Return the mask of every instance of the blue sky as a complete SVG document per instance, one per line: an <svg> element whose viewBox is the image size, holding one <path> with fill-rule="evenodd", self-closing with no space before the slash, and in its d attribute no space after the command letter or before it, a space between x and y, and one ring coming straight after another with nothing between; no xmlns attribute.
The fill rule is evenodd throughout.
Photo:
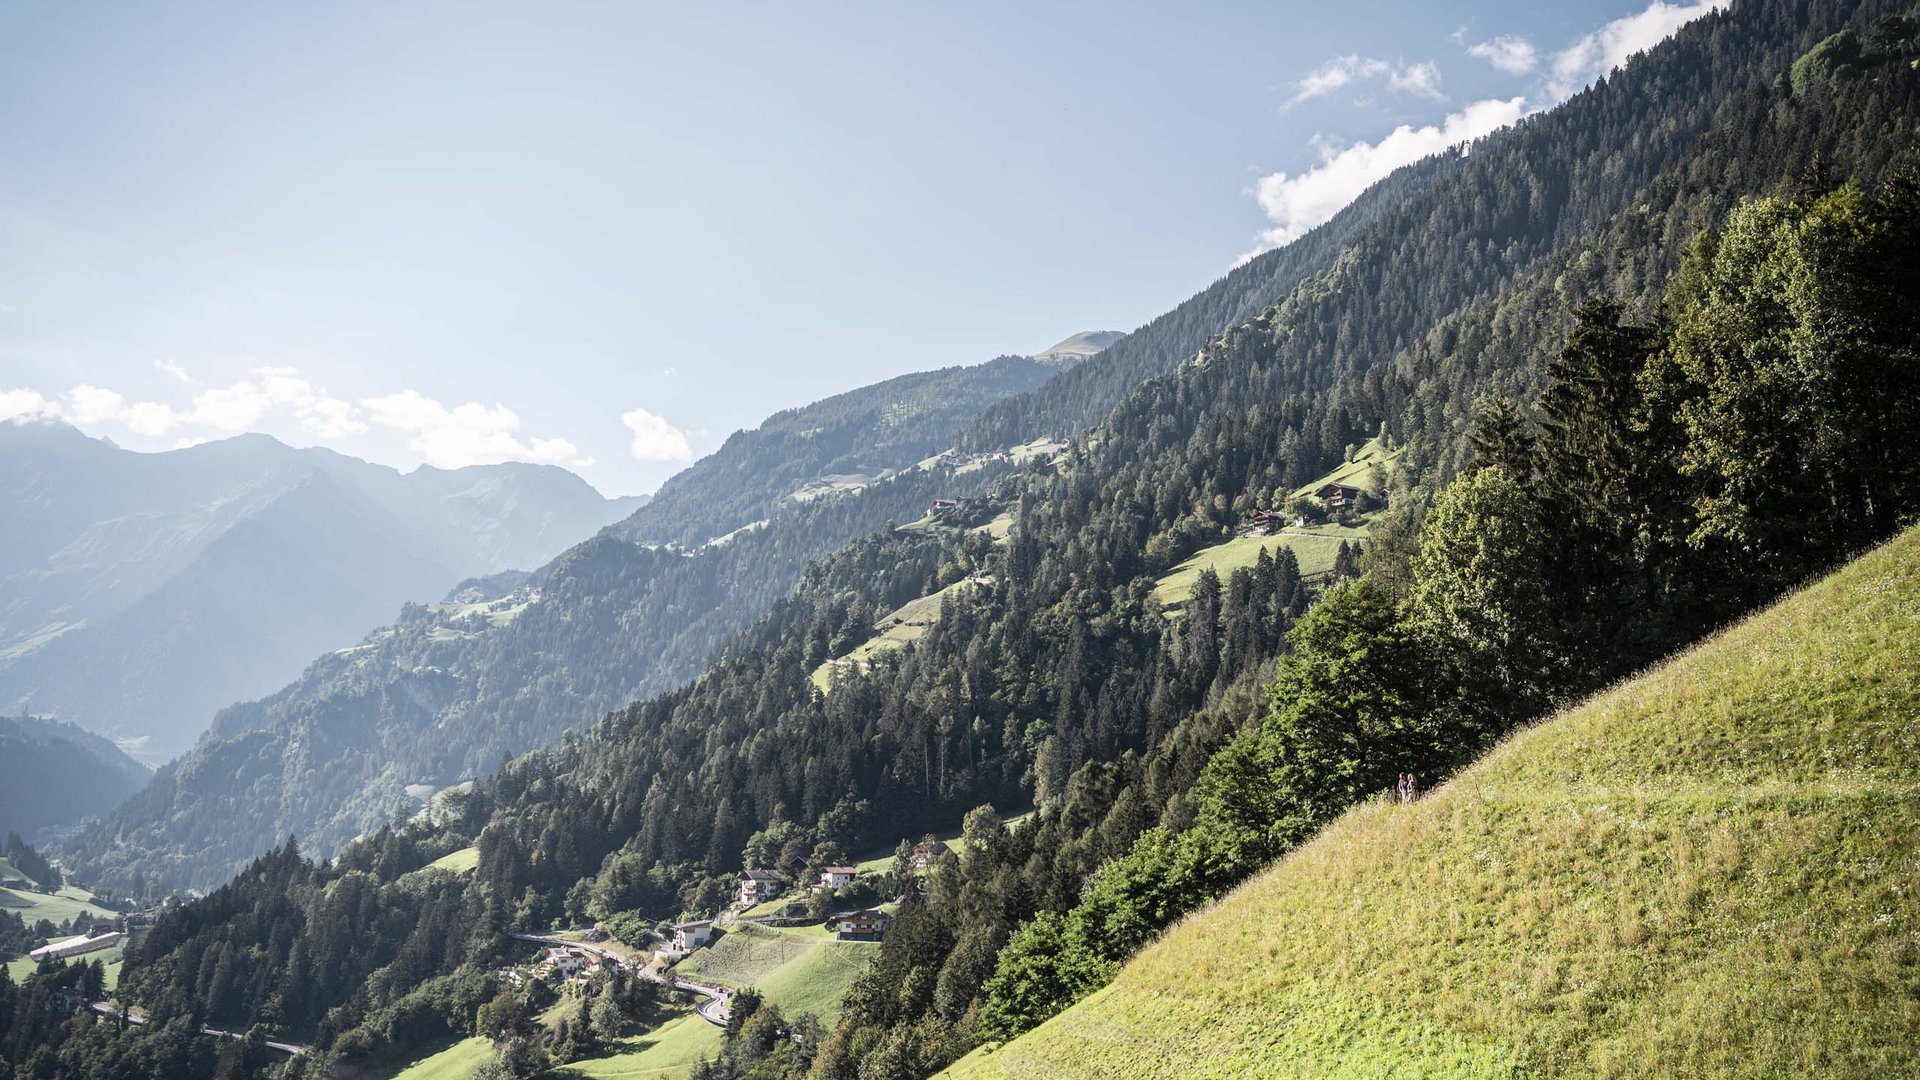
<svg viewBox="0 0 1920 1080"><path fill-rule="evenodd" d="M1036 350L1079 329L1132 329L1204 286L1248 253L1290 240L1394 165L1551 104L1711 4L1634 3L1096 4L0 4L0 416L49 412L136 449L160 449L252 429L405 467L516 459L566 464L610 494L641 492L770 412L895 374Z"/></svg>

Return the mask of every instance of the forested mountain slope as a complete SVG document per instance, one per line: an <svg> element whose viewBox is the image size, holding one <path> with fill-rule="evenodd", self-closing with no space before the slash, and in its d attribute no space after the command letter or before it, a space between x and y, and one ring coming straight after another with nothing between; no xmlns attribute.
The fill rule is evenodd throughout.
<svg viewBox="0 0 1920 1080"><path fill-rule="evenodd" d="M908 374L774 414L755 429L735 432L719 449L668 480L648 504L620 523L616 534L641 544L670 542L695 547L747 525L764 522L816 498L886 478L950 447L956 430L992 402L1036 388L1061 371L1061 363L1005 355L985 364Z"/></svg>
<svg viewBox="0 0 1920 1080"><path fill-rule="evenodd" d="M102 828L76 840L68 854L100 881L131 885L134 876L175 884L211 884L287 834L299 834L324 850L414 804L405 787L429 788L489 770L505 755L538 745L642 694L664 690L694 675L713 647L791 589L805 563L891 521L913 521L936 499L978 494L1005 473L1009 462L981 459L1064 429L1047 409L1005 419L967 438L964 453L916 470L922 449L955 443L959 424L1061 366L1008 356L984 365L907 376L777 415L667 483L652 501L609 532L642 546L665 541L688 545L725 535L728 542L688 552L634 552L597 540L554 562L559 588L540 592L534 620L443 627L443 614L410 609L393 628L375 632L347 670L337 655L322 657L294 686L221 716L211 736ZM1171 368L1198 343L1331 263L1342 240L1400 200L1450 173L1458 158L1444 155L1394 174L1295 246L1261 256L1143 331L1110 345L1092 361L1102 363L1119 348L1134 359L1102 384ZM572 566L597 566L596 593L583 601L608 633L573 638L578 651L552 648L539 635L585 622L567 607ZM884 484L849 483L836 498L792 498L795 492L839 466L865 466L862 483L894 469ZM310 765L284 752L289 743L330 748ZM430 651L437 670L425 686L413 667ZM203 835L207 823L238 820L247 828ZM300 738L292 733L324 725L326 738Z"/></svg>
<svg viewBox="0 0 1920 1080"><path fill-rule="evenodd" d="M28 717L0 717L0 831L13 831L30 837L43 828L76 823L86 816L106 813L146 783L151 771L121 752L113 743L74 725Z"/></svg>
<svg viewBox="0 0 1920 1080"><path fill-rule="evenodd" d="M394 622L354 645L321 655L290 686L221 711L200 743L100 826L69 840L63 853L95 881L122 886L215 884L289 834L323 852L418 806L426 793L496 769L503 758L549 741L643 694L660 692L690 678L718 643L790 591L807 562L893 521L917 520L935 500L978 491L1008 472L1009 460L929 458L948 444L958 425L987 403L1052 376L1061 365L1008 356L986 364L906 376L773 416L756 431L741 433L663 488L658 498L606 532L565 552L501 596L488 591L486 602L408 605ZM870 470L840 486L795 493L843 466Z"/></svg>
<svg viewBox="0 0 1920 1080"><path fill-rule="evenodd" d="M436 597L464 576L538 564L631 509L631 501L604 499L579 477L552 466L508 465L398 472L321 449L295 450L265 436L246 436L153 455L128 452L55 421L26 419L0 425L0 702L58 715L138 745L145 756L159 760L191 744L219 707L284 686L316 652L349 643L402 602Z"/></svg>
<svg viewBox="0 0 1920 1080"><path fill-rule="evenodd" d="M996 478L949 520L868 536L813 565L794 596L726 646L693 684L613 713L583 736L512 762L439 821L378 833L322 865L285 848L158 927L125 970L125 991L163 1020L273 1025L354 1063L385 1046L466 1035L514 930L596 917L627 930L723 904L749 851L787 866L950 824L979 803L1039 805L1018 830L976 814L961 856L941 861L907 900L826 1039L732 1044L721 1074L885 1078L929 1075L986 1039L1012 1037L1102 985L1132 949L1408 772L1443 776L1514 728L1649 662L1910 520L1920 505L1920 467L1900 451L1920 430L1914 370L1920 191L1908 169L1920 86L1913 24L1874 22L1892 3L1747 2L1699 23L1522 132L1541 147L1536 170L1604 135L1614 155L1666 154L1631 190L1592 173L1535 217L1531 173L1433 192L1365 225L1333 264L1175 370L1138 388L1057 462ZM1159 575L1277 506L1371 435L1400 453L1358 580L1312 583L1284 556L1197 582L1178 619L1151 598ZM920 641L817 692L809 675L871 634L875 615L964 579ZM1614 206L1591 231L1518 266L1501 254L1596 199ZM1705 99L1724 122L1666 153L1639 133ZM440 855L474 844L472 874L414 873ZM1874 43L1835 65L1829 35L1851 24Z"/></svg>
<svg viewBox="0 0 1920 1080"><path fill-rule="evenodd" d="M1122 969L1111 986L1006 1046L976 1053L951 1071L955 1077L1367 1074L1382 1070L1453 1077L1711 1075L1888 1076L1920 1070L1910 933L1920 913L1910 876L1920 857L1920 731L1906 721L1920 706L1920 529L1914 530L1704 645L1515 737L1412 806L1380 798L1354 810L1265 874L1175 927Z"/></svg>

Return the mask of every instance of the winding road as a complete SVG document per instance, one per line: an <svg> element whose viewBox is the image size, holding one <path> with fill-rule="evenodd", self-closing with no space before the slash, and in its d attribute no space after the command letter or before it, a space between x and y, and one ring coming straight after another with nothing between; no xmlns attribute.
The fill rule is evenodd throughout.
<svg viewBox="0 0 1920 1080"><path fill-rule="evenodd" d="M137 1011L125 1008L113 1002L101 1001L92 1003L90 1007L94 1012L111 1017L123 1017L129 1024L144 1025L148 1023L147 1017ZM291 1055L306 1054L310 1049L307 1045L294 1043L268 1040L263 1044L270 1049ZM245 1033L204 1026L199 1030L206 1035L243 1041L247 1037Z"/></svg>

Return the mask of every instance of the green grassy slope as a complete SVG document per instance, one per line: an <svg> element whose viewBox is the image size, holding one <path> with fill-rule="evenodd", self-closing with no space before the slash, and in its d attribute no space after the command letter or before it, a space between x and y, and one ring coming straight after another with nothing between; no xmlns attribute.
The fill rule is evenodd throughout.
<svg viewBox="0 0 1920 1080"><path fill-rule="evenodd" d="M1367 490L1378 495L1380 487L1373 467L1377 465L1384 470L1399 456L1400 450L1387 450L1377 437L1358 447L1352 459L1295 490L1295 495L1309 495L1327 483L1338 483Z"/></svg>
<svg viewBox="0 0 1920 1080"><path fill-rule="evenodd" d="M877 956L877 947L871 943L836 941L823 927L778 928L736 923L714 945L696 951L674 969L677 976L734 987L753 986L790 1016L811 1011L829 1025L837 1021L841 1000L856 978Z"/></svg>
<svg viewBox="0 0 1920 1080"><path fill-rule="evenodd" d="M854 648L841 660L865 664L883 652L896 649L921 640L938 620L945 600L949 595L978 587L973 582L963 580L949 585L929 595L916 598L875 622L875 635ZM817 667L810 676L815 685L825 692L830 690L835 661L829 661Z"/></svg>
<svg viewBox="0 0 1920 1080"><path fill-rule="evenodd" d="M591 1080L632 1080L637 1077L658 1080L686 1076L701 1059L714 1057L722 1046L722 1033L689 1010L648 1032L618 1040L612 1052L604 1056L575 1062L546 1075L557 1080L584 1078Z"/></svg>
<svg viewBox="0 0 1920 1080"><path fill-rule="evenodd" d="M1191 596L1194 583L1209 566L1224 580L1239 568L1255 566L1262 551L1275 552L1284 547L1293 550L1303 576L1312 577L1332 571L1340 544L1349 541L1348 535L1281 534L1272 536L1238 537L1203 549L1179 564L1156 581L1153 594L1168 611L1183 607ZM1353 533L1356 538L1365 534Z"/></svg>
<svg viewBox="0 0 1920 1080"><path fill-rule="evenodd" d="M0 908L16 913L31 926L36 920L45 919L63 925L82 913L98 918L109 919L117 918L114 913L95 903L92 893L68 884L53 894L44 893L22 886L0 888Z"/></svg>
<svg viewBox="0 0 1920 1080"><path fill-rule="evenodd" d="M1411 808L1374 803L1355 810L1301 850L1143 951L1111 986L1008 1046L974 1054L953 1069L961 1076L1683 1076L1882 1076L1920 1074L1920 685L1920 529L1711 641L1512 740Z"/></svg>

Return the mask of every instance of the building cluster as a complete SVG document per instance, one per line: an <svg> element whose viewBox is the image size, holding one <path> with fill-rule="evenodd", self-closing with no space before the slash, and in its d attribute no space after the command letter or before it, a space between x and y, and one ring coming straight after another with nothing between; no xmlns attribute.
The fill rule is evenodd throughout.
<svg viewBox="0 0 1920 1080"><path fill-rule="evenodd" d="M597 952L573 946L549 946L534 969L535 978L542 977L550 972L558 974L562 981L590 978L604 964L604 958Z"/></svg>

